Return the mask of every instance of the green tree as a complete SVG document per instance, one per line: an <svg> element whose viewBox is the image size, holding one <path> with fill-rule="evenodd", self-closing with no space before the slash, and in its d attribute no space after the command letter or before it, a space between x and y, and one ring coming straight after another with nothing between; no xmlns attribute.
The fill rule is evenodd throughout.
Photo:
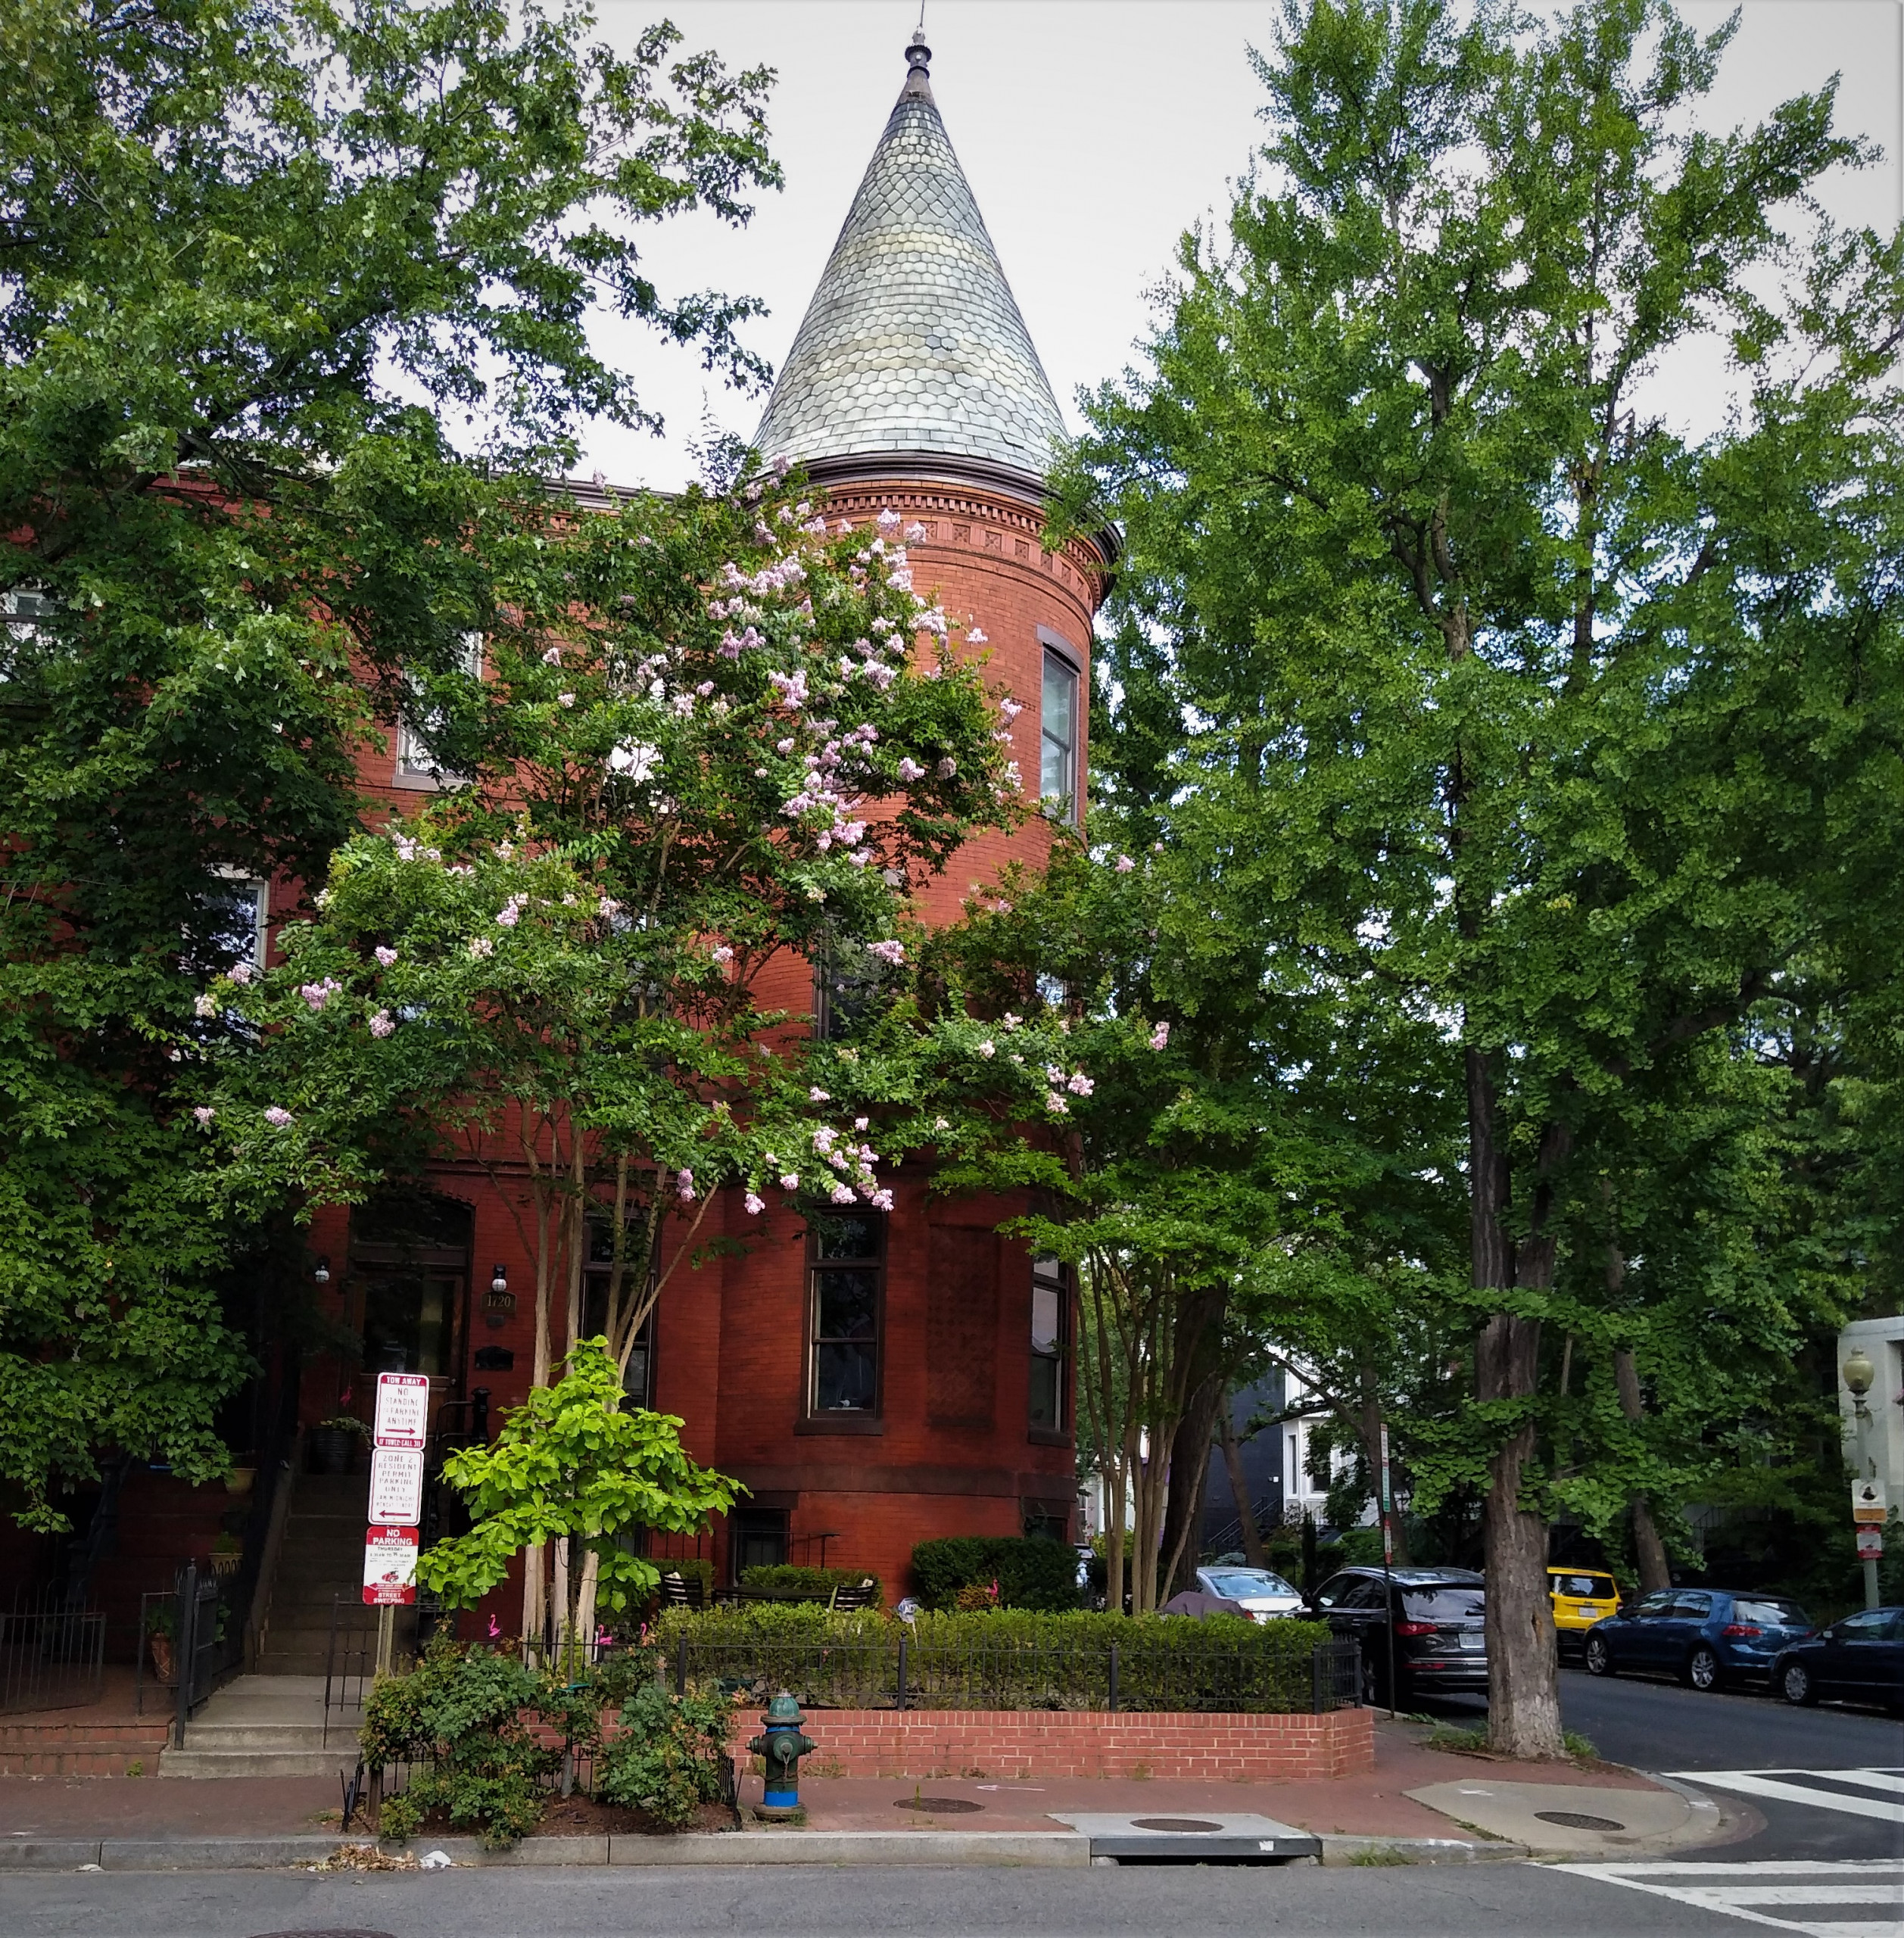
<svg viewBox="0 0 1904 1938"><path fill-rule="evenodd" d="M1557 1335L1603 1330L1636 1283L1610 1271L1606 1247L1625 1154L1644 1124L1674 1126L1702 1081L1701 1048L1820 949L1894 954L1897 932L1898 537L1899 243L1829 234L1806 252L1780 229L1823 171L1865 154L1831 131L1828 89L1730 136L1687 132L1731 30L1702 40L1653 0L1594 0L1544 21L1426 0L1288 0L1279 47L1260 62L1272 138L1232 211L1227 244L1190 238L1145 374L1099 394L1069 491L1121 518L1130 540L1117 659L1133 729L1126 783L1141 811L1214 854L1242 855L1261 893L1222 906L1264 930L1264 955L1320 964L1320 999L1354 986L1437 1019L1458 1052L1464 1152L1442 1187L1466 1198L1476 1391L1441 1478L1485 1491L1492 1741L1510 1754L1560 1752L1553 1640L1544 1592ZM1697 444L1646 413L1640 388L1676 348L1719 332L1745 394L1736 420ZM1628 1496L1647 1472L1618 1467L1634 1442L1607 1435L1592 1451L1598 1485ZM1707 1303L1732 1297L1723 1273L1706 1275ZM1767 273L1783 271L1790 300L1766 299Z"/></svg>
<svg viewBox="0 0 1904 1938"><path fill-rule="evenodd" d="M591 42L581 9L280 0L167 0L132 11L82 0L25 0L0 14L0 1400L10 1421L0 1466L33 1525L63 1525L48 1489L94 1475L102 1447L160 1453L195 1478L222 1466L213 1412L245 1372L243 1341L220 1321L213 1280L229 1238L195 1188L195 1137L175 1088L209 1030L192 1010L204 979L249 951L226 876L280 884L323 879L331 851L358 824L353 757L369 733L455 682L461 637L492 618L496 554L538 537L540 477L566 467L587 417L647 422L631 382L589 347L587 316L603 306L693 345L738 381L762 374L734 337L746 301L659 291L637 247L646 226L696 206L744 221L749 189L778 179L762 144L763 72L730 76L712 56L677 58L672 28L650 30L626 59Z"/></svg>

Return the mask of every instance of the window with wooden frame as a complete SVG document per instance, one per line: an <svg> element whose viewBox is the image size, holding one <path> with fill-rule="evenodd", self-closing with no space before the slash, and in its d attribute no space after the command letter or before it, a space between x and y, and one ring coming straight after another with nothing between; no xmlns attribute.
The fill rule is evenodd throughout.
<svg viewBox="0 0 1904 1938"><path fill-rule="evenodd" d="M1069 659L1047 644L1043 654L1040 722L1039 796L1042 811L1055 819L1076 822L1080 818L1078 770L1080 678L1076 667Z"/></svg>
<svg viewBox="0 0 1904 1938"><path fill-rule="evenodd" d="M880 1356L884 1286L886 1220L881 1213L853 1211L836 1215L814 1213L809 1224L808 1356L806 1418L811 1425L852 1430L879 1419L880 1400Z"/></svg>
<svg viewBox="0 0 1904 1938"><path fill-rule="evenodd" d="M1066 1366L1070 1337L1069 1268L1055 1258L1040 1258L1034 1261L1030 1306L1030 1369L1028 1425L1035 1433L1058 1435L1067 1428Z"/></svg>

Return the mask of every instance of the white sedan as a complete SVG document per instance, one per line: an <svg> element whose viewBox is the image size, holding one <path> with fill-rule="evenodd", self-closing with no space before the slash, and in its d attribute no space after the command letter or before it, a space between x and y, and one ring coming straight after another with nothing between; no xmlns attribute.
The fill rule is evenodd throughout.
<svg viewBox="0 0 1904 1938"><path fill-rule="evenodd" d="M1203 1592L1239 1603L1258 1623L1298 1615L1305 1609L1302 1597L1285 1578L1270 1571L1248 1567L1222 1565L1197 1568L1195 1573Z"/></svg>

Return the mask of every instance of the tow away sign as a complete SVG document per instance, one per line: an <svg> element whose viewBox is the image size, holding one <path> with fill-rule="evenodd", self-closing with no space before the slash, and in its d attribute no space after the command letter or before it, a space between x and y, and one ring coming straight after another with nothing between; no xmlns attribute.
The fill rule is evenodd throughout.
<svg viewBox="0 0 1904 1938"><path fill-rule="evenodd" d="M407 1448L422 1451L425 1447L428 1436L429 1381L428 1375L385 1372L378 1376L373 1443L376 1447Z"/></svg>

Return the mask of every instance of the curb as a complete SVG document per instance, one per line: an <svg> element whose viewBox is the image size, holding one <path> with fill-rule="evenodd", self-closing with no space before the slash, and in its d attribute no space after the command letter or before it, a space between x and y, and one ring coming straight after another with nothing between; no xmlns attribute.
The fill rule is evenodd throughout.
<svg viewBox="0 0 1904 1938"><path fill-rule="evenodd" d="M744 1833L686 1833L672 1836L534 1837L510 1849L488 1850L473 1837L415 1840L400 1847L412 1857L440 1851L459 1867L824 1865L970 1865L1083 1868L1091 1863L1089 1839L1073 1832L855 1831L762 1831ZM342 1844L384 1849L374 1840L331 1834L245 1837L148 1840L23 1838L0 1840L0 1871L76 1871L93 1865L105 1871L226 1871L309 1867L321 1863Z"/></svg>
<svg viewBox="0 0 1904 1938"><path fill-rule="evenodd" d="M1527 1845L1510 1842L1370 1836L1325 1835L1321 1837L1321 1864L1326 1867L1403 1864L1412 1865L1527 1861L1532 1854Z"/></svg>

